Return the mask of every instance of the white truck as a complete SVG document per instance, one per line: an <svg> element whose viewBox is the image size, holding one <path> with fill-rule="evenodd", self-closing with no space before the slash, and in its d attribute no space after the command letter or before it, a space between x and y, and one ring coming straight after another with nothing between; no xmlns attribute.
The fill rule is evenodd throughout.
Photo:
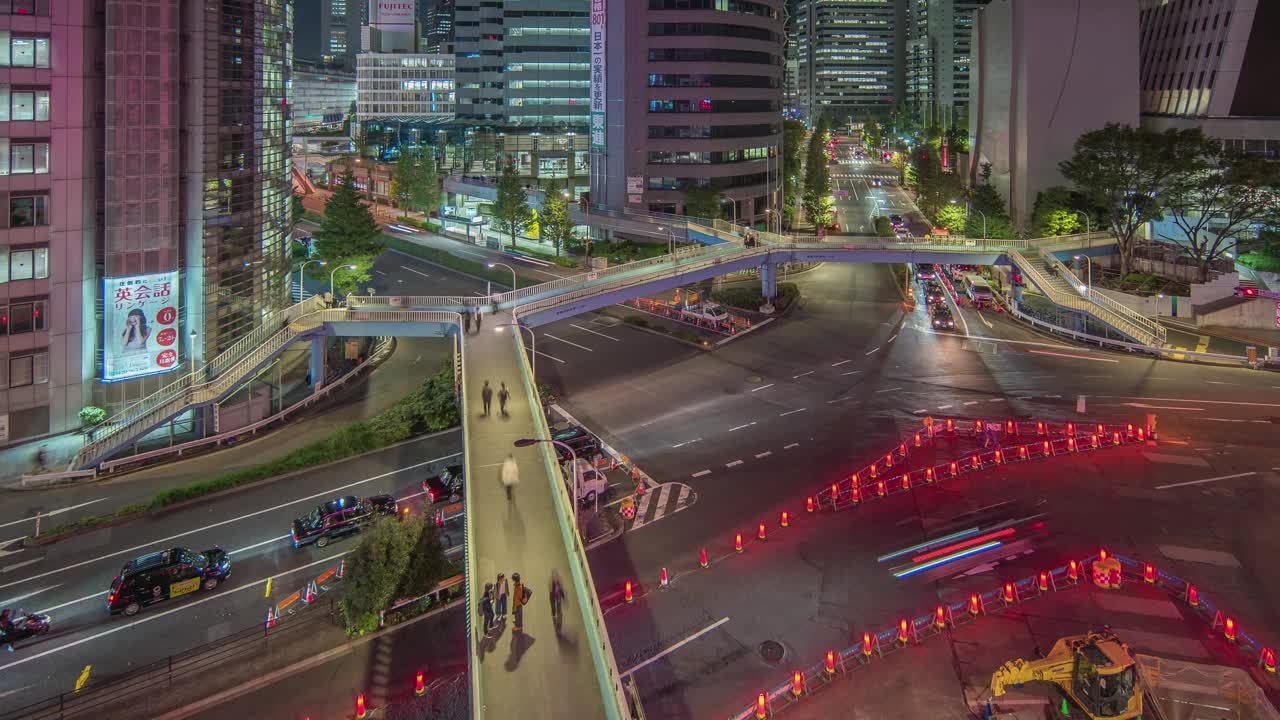
<svg viewBox="0 0 1280 720"><path fill-rule="evenodd" d="M604 475L596 470L588 461L579 458L576 463L572 460L564 463L562 467L566 481L572 494L576 488L577 501L583 505L595 504L598 499L606 494L608 487L608 481Z"/></svg>
<svg viewBox="0 0 1280 720"><path fill-rule="evenodd" d="M690 321L705 321L713 323L720 323L727 322L731 316L717 303L709 302L698 305L692 305L682 308L680 312L683 319Z"/></svg>

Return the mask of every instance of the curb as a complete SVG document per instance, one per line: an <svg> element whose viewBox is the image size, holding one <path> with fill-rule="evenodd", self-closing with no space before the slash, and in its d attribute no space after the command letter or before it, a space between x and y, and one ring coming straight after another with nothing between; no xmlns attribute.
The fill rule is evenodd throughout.
<svg viewBox="0 0 1280 720"><path fill-rule="evenodd" d="M677 342L702 351L710 351L710 349L699 344L650 328L636 325L623 320L622 324L632 328L632 329L645 332Z"/></svg>
<svg viewBox="0 0 1280 720"><path fill-rule="evenodd" d="M184 509L198 503L221 498L242 491L257 488L274 482L317 470L328 468L338 464L387 450L460 430L459 426L401 441L397 443L325 463L296 470L184 500L159 508L118 516L102 522L80 527L64 533L40 538L24 538L24 547L39 547L111 527L152 515L159 515L172 511Z"/></svg>
<svg viewBox="0 0 1280 720"><path fill-rule="evenodd" d="M373 632L340 645L317 655L262 675L257 678L162 714L155 720L181 720L214 707L248 693L271 685L299 673L304 672L350 652L359 646L442 613L464 603L465 598L459 598L447 604L399 624Z"/></svg>

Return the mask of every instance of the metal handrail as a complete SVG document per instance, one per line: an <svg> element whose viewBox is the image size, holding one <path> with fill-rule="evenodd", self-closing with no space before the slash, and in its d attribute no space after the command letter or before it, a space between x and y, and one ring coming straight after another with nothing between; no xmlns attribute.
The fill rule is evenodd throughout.
<svg viewBox="0 0 1280 720"><path fill-rule="evenodd" d="M1106 308L1082 296L1076 291L1063 289L1055 280L1065 284L1069 281L1058 276L1047 276L1040 267L1016 251L1010 250L1009 255L1011 260L1057 305L1097 316L1103 321L1130 337L1141 341L1143 345L1151 345L1154 338L1145 329L1130 322L1124 317L1111 312Z"/></svg>
<svg viewBox="0 0 1280 720"><path fill-rule="evenodd" d="M1058 274L1068 280L1073 286L1084 289L1088 299L1125 318L1151 336L1153 342L1147 343L1153 345L1164 345L1165 329L1158 322L1154 321L1102 294L1094 290L1083 282L1052 253L1041 252L1041 255Z"/></svg>

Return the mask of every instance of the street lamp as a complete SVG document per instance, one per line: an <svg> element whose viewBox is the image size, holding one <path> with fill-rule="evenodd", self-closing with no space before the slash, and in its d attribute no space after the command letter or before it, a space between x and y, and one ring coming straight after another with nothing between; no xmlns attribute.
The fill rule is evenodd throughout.
<svg viewBox="0 0 1280 720"><path fill-rule="evenodd" d="M492 269L498 266L504 267L510 271L512 276L512 289L513 291L517 289L516 276L515 270L511 266L504 263L488 263L487 267Z"/></svg>
<svg viewBox="0 0 1280 720"><path fill-rule="evenodd" d="M1076 260L1085 259L1087 266L1087 289L1086 293L1087 295L1091 294L1091 260L1090 256L1084 255L1076 255L1072 258Z"/></svg>
<svg viewBox="0 0 1280 720"><path fill-rule="evenodd" d="M966 227L967 225L970 210L977 211L982 216L983 222L982 240L983 240L984 249L987 237L987 218L984 212L977 208L972 206L971 202L966 201ZM949 202L953 204L958 204L957 200L953 199Z"/></svg>
<svg viewBox="0 0 1280 720"><path fill-rule="evenodd" d="M305 299L304 274L304 270L306 266L313 263L317 263L321 266L327 265L327 262L323 260L307 260L302 263L299 268L299 275L300 299Z"/></svg>
<svg viewBox="0 0 1280 720"><path fill-rule="evenodd" d="M1086 223L1086 234L1091 234L1091 220L1088 214L1082 212L1077 210L1075 214L1080 216L1084 218Z"/></svg>
<svg viewBox="0 0 1280 720"><path fill-rule="evenodd" d="M569 452L571 457L570 474L572 475L574 483L574 495L573 502L576 507L580 493L578 466L578 462L576 454L572 447L560 441L552 439L530 438L524 438L513 441L513 445L519 448L528 447L535 444L542 443L547 443L563 448ZM599 499L598 494L594 497L595 505L595 511L598 515L599 509Z"/></svg>
<svg viewBox="0 0 1280 720"><path fill-rule="evenodd" d="M331 272L330 289L330 295L336 297L334 294L334 277L337 271L338 270L344 267L349 270L354 271L358 267L354 264L350 264L345 266L337 267Z"/></svg>
<svg viewBox="0 0 1280 720"><path fill-rule="evenodd" d="M196 382L196 368L195 370L196 358L195 343L198 333L194 328L189 331L189 350L191 381L191 385L194 389Z"/></svg>
<svg viewBox="0 0 1280 720"><path fill-rule="evenodd" d="M531 340L531 372L536 382L536 336L531 328L521 325L516 322L498 324L495 328L495 332L502 332L504 327L508 326L512 326L529 331Z"/></svg>

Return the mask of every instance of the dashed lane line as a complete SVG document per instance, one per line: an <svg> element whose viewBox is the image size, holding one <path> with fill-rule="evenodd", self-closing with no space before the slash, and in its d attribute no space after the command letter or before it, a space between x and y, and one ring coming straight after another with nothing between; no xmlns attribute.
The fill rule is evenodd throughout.
<svg viewBox="0 0 1280 720"><path fill-rule="evenodd" d="M794 376L793 375L792 379L796 379L810 375L814 373L816 371L811 370Z"/></svg>
<svg viewBox="0 0 1280 720"><path fill-rule="evenodd" d="M761 459L772 455L772 451L764 451L766 452L759 453L754 456L757 459Z"/></svg>
<svg viewBox="0 0 1280 720"><path fill-rule="evenodd" d="M865 355L870 355L876 352L880 349L882 348L878 347L877 347L865 353Z"/></svg>
<svg viewBox="0 0 1280 720"><path fill-rule="evenodd" d="M744 464L744 461L738 459L725 464L725 467L728 468L736 467L736 466Z"/></svg>
<svg viewBox="0 0 1280 720"><path fill-rule="evenodd" d="M732 432L752 426L757 425L756 421L752 421L752 422L741 425L732 428L727 432Z"/></svg>
<svg viewBox="0 0 1280 720"><path fill-rule="evenodd" d="M806 408L797 409L781 413L778 417L784 417L796 413L803 412Z"/></svg>
<svg viewBox="0 0 1280 720"><path fill-rule="evenodd" d="M579 329L610 340L616 342L620 342L619 339L597 331L572 323L569 324L573 327Z"/></svg>
<svg viewBox="0 0 1280 720"><path fill-rule="evenodd" d="M863 371L859 370L853 370L855 371L850 371L842 373L842 376L846 376L860 373Z"/></svg>
<svg viewBox="0 0 1280 720"><path fill-rule="evenodd" d="M755 392L763 390L774 386L774 382L766 385L752 389L751 392Z"/></svg>
<svg viewBox="0 0 1280 720"><path fill-rule="evenodd" d="M897 391L902 390L902 387L894 387L892 388L885 389L877 391L876 390L876 394L880 394Z"/></svg>
<svg viewBox="0 0 1280 720"><path fill-rule="evenodd" d="M535 351L536 354L551 359L564 365L565 361L559 358L545 353L541 351Z"/></svg>
<svg viewBox="0 0 1280 720"><path fill-rule="evenodd" d="M690 477L696 478L704 476L711 474L711 470L705 469L698 472L693 473Z"/></svg>
<svg viewBox="0 0 1280 720"><path fill-rule="evenodd" d="M790 443L792 444L785 445L783 449L785 450L787 449L791 449L799 446L799 443Z"/></svg>
<svg viewBox="0 0 1280 720"><path fill-rule="evenodd" d="M851 360L847 359L832 364L831 367L835 367L843 365L847 363L851 362Z"/></svg>

